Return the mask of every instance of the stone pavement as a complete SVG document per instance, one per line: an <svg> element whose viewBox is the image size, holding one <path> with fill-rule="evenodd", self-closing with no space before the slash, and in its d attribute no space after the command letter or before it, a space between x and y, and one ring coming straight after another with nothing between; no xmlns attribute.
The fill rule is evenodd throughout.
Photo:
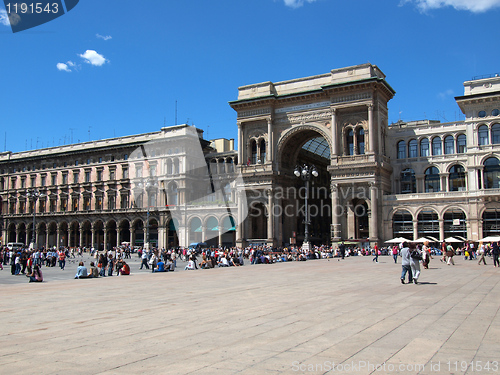
<svg viewBox="0 0 500 375"><path fill-rule="evenodd" d="M380 257L378 264L371 261L372 257L352 257L340 262L336 259L266 265L247 265L243 267L156 274L136 272L129 276L83 280L49 280L43 283L1 284L0 370L2 374L320 374L500 374L500 270L489 264L485 266L456 257L456 266L445 266L436 256L431 262L431 269L422 271L419 285L402 285L399 280L401 265L395 265L390 257ZM1 278L13 277L0 270Z"/></svg>

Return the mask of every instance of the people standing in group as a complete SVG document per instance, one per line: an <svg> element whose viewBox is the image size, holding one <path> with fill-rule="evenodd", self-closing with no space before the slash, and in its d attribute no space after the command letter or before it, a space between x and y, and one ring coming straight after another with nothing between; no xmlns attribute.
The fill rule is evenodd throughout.
<svg viewBox="0 0 500 375"><path fill-rule="evenodd" d="M498 243L496 241L492 243L492 249L491 251L493 259L494 267L499 267L499 261L500 249Z"/></svg>
<svg viewBox="0 0 500 375"><path fill-rule="evenodd" d="M408 283L412 283L413 279L410 261L410 250L407 242L403 242L401 251L402 263L401 283L405 285L405 279L407 272L408 274Z"/></svg>
<svg viewBox="0 0 500 375"><path fill-rule="evenodd" d="M478 260L478 265L482 264L480 263L483 262L485 266L486 265L487 265L485 260L486 250L484 245L483 242L480 242L478 248L477 252L480 257L479 262Z"/></svg>

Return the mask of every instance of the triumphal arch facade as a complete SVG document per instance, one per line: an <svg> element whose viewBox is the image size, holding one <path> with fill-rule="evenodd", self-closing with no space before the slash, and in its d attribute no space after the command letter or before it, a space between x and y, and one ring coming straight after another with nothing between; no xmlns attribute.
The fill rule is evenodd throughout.
<svg viewBox="0 0 500 375"><path fill-rule="evenodd" d="M392 170L386 152L385 138L388 127L387 103L396 93L386 81L383 73L376 65L365 64L333 70L325 74L274 83L266 82L239 87L238 99L229 103L237 113L239 168L243 176L244 185L238 192L246 195L248 207L239 207L239 216L249 214L237 231L237 245L244 246L255 242L278 246L294 242L299 245L304 241L306 222L310 242L320 244L344 240L368 241L372 244L382 241L382 197L391 191L390 177ZM295 166L314 166L319 174L306 181L294 175Z"/></svg>

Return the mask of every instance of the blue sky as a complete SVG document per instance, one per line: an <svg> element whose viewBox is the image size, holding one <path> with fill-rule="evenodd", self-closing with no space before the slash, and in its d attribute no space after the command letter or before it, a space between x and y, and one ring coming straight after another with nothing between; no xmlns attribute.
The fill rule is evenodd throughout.
<svg viewBox="0 0 500 375"><path fill-rule="evenodd" d="M3 3L0 7L0 67L1 71L0 110L0 150L21 151L35 148L156 131L175 122L175 104L177 100L177 122L193 124L204 130L206 138L237 138L236 114L227 103L236 99L238 86L267 81L279 81L329 72L333 69L369 62L379 66L396 92L395 98L389 102L389 122L417 120L426 118L453 121L463 118L453 98L463 94L463 82L475 76L500 72L497 22L500 14L500 0L253 0L192 0L174 1L84 0L64 16L36 28L13 34L4 17Z"/></svg>

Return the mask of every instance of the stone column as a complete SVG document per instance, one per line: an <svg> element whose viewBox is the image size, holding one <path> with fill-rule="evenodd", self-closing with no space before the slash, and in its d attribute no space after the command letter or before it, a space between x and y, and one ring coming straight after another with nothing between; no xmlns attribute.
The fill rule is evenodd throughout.
<svg viewBox="0 0 500 375"><path fill-rule="evenodd" d="M131 247L135 246L135 242L136 238L135 228L131 226L130 227L130 237Z"/></svg>
<svg viewBox="0 0 500 375"><path fill-rule="evenodd" d="M368 119L369 139L369 152L374 153L375 153L377 148L376 149L375 140L377 135L375 129L374 130L373 113L373 105L369 103L368 108Z"/></svg>
<svg viewBox="0 0 500 375"><path fill-rule="evenodd" d="M103 241L104 251L107 251L107 244L108 236L108 232L107 228L104 228L104 237Z"/></svg>
<svg viewBox="0 0 500 375"><path fill-rule="evenodd" d="M268 234L267 239L268 245L273 246L274 246L274 241L275 235L274 235L273 214L273 198L272 189L268 189L270 190L267 190L268 198L268 218L267 223L268 227L267 230Z"/></svg>
<svg viewBox="0 0 500 375"><path fill-rule="evenodd" d="M337 111L335 108L331 109L331 136L332 148L331 157L335 157L338 156L338 151L337 120Z"/></svg>
<svg viewBox="0 0 500 375"><path fill-rule="evenodd" d="M266 162L268 161L272 163L273 159L273 139L272 122L272 118L268 116L267 120L268 132L268 147L266 151L266 155L267 159Z"/></svg>
<svg viewBox="0 0 500 375"><path fill-rule="evenodd" d="M117 246L120 246L122 241L121 240L121 227L120 229L119 224L117 224L116 233L117 231Z"/></svg>
<svg viewBox="0 0 500 375"><path fill-rule="evenodd" d="M447 182L449 173L441 173L439 174L440 178L440 181L441 187L440 191L444 192L448 192L449 191L449 187Z"/></svg>
<svg viewBox="0 0 500 375"><path fill-rule="evenodd" d="M60 243L60 229L57 225L56 228L56 245L57 249L59 249Z"/></svg>
<svg viewBox="0 0 500 375"><path fill-rule="evenodd" d="M83 242L83 238L84 232L83 228L80 228L80 247L82 248L84 247Z"/></svg>
<svg viewBox="0 0 500 375"><path fill-rule="evenodd" d="M373 242L378 242L379 238L378 223L379 225L378 208L378 189L375 183L370 183L370 197L371 205L370 228L370 240L375 241Z"/></svg>
<svg viewBox="0 0 500 375"><path fill-rule="evenodd" d="M236 228L236 238L237 246L243 247L243 240L245 237L246 232L245 231L244 219L245 219L243 203L243 194L245 194L244 190L239 190L237 193L237 200L238 210L237 214L238 216ZM205 230L205 227L202 228Z"/></svg>
<svg viewBox="0 0 500 375"><path fill-rule="evenodd" d="M413 240L417 240L415 239L419 238L418 231L418 221L417 219L413 219L412 224L413 222Z"/></svg>
<svg viewBox="0 0 500 375"><path fill-rule="evenodd" d="M242 124L239 120L237 123L238 129L238 163L236 164L243 165L244 165L243 156L244 158L243 151L243 147L242 138L243 140L242 131Z"/></svg>
<svg viewBox="0 0 500 375"><path fill-rule="evenodd" d="M91 246L90 246L91 248L94 247L95 243L95 230L94 225L91 225ZM98 247L95 249L98 250Z"/></svg>
<svg viewBox="0 0 500 375"><path fill-rule="evenodd" d="M333 233L332 242L339 241L341 240L341 230L340 215L339 215L342 211L339 204L339 195L338 191L339 187L337 183L332 182L330 186L331 190L332 204L332 221Z"/></svg>
<svg viewBox="0 0 500 375"><path fill-rule="evenodd" d="M443 219L440 219L438 220L439 224L439 228L440 237L439 239L441 243L443 241L445 237L444 232L444 221Z"/></svg>
<svg viewBox="0 0 500 375"><path fill-rule="evenodd" d="M222 238L223 230L221 225L219 223L218 228L218 246L219 248L222 247Z"/></svg>

